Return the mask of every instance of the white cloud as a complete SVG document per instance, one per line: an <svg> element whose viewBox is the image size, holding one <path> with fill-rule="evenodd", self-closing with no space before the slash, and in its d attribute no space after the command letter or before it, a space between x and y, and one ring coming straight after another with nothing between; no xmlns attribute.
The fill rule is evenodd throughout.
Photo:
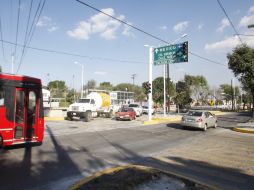
<svg viewBox="0 0 254 190"><path fill-rule="evenodd" d="M215 42L210 44L206 44L204 48L206 51L215 52L228 52L230 51L238 45L242 44L237 36L231 36L233 37L228 37L221 41ZM243 42L250 46L254 47L254 39L251 37L246 36L242 36L241 38Z"/></svg>
<svg viewBox="0 0 254 190"><path fill-rule="evenodd" d="M218 32L223 32L226 27L230 26L229 20L227 18L223 18L221 21L220 26L215 30Z"/></svg>
<svg viewBox="0 0 254 190"><path fill-rule="evenodd" d="M52 19L50 17L44 16L40 18L36 25L39 27L46 27L50 25L52 21Z"/></svg>
<svg viewBox="0 0 254 190"><path fill-rule="evenodd" d="M240 21L239 26L243 27L247 27L249 24L253 24L254 22L254 14L253 14L251 15L250 15L242 17Z"/></svg>
<svg viewBox="0 0 254 190"><path fill-rule="evenodd" d="M67 34L71 37L78 39L83 39L88 40L92 34L98 34L103 38L107 40L115 39L117 36L117 31L122 25L121 23L101 13L99 13L92 16L87 20L85 21L81 21L78 26L74 29L67 32ZM122 20L126 19L124 15L121 15L117 16L112 8L105 8L107 9L102 9L101 11L118 18L118 19ZM124 28L122 34L126 36L131 34L130 33L130 29Z"/></svg>
<svg viewBox="0 0 254 190"><path fill-rule="evenodd" d="M160 27L161 30L166 30L167 28L167 26L165 25L161 26Z"/></svg>
<svg viewBox="0 0 254 190"><path fill-rule="evenodd" d="M253 6L249 8L248 12L250 13L254 13L254 4Z"/></svg>
<svg viewBox="0 0 254 190"><path fill-rule="evenodd" d="M186 31L187 26L188 28L189 22L187 21L182 21L184 22L180 22L176 24L173 28L174 32L179 33L184 31L185 29Z"/></svg>
<svg viewBox="0 0 254 190"><path fill-rule="evenodd" d="M54 23L50 17L44 16L40 18L36 25L37 27L44 28L48 28L46 29L50 32L53 32L59 29L59 27L55 24L57 23Z"/></svg>
<svg viewBox="0 0 254 190"><path fill-rule="evenodd" d="M68 35L77 39L81 39L88 40L90 38L91 28L91 24L87 22L83 21L81 21L78 26L78 27L71 31L68 31L67 33Z"/></svg>
<svg viewBox="0 0 254 190"><path fill-rule="evenodd" d="M50 32L53 32L59 29L57 26L53 26L47 30Z"/></svg>
<svg viewBox="0 0 254 190"><path fill-rule="evenodd" d="M106 75L106 72L102 71L95 71L94 74L97 75Z"/></svg>
<svg viewBox="0 0 254 190"><path fill-rule="evenodd" d="M122 33L124 36L131 37L135 37L135 36L131 31L131 27L126 25L125 25L123 30ZM132 25L132 23L128 22L129 25Z"/></svg>
<svg viewBox="0 0 254 190"><path fill-rule="evenodd" d="M249 24L253 24L254 22L254 6L253 6L249 8L248 13L248 14L241 18L240 23L239 21L239 26L242 27L246 28Z"/></svg>
<svg viewBox="0 0 254 190"><path fill-rule="evenodd" d="M197 28L198 30L202 30L204 25L203 24L199 24Z"/></svg>

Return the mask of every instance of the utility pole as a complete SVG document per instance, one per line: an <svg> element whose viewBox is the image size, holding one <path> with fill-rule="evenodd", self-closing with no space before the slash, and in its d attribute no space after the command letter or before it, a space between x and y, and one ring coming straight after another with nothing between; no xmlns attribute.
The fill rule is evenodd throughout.
<svg viewBox="0 0 254 190"><path fill-rule="evenodd" d="M136 74L132 74L131 77L133 81L133 85L134 85L134 81L136 76L138 75Z"/></svg>

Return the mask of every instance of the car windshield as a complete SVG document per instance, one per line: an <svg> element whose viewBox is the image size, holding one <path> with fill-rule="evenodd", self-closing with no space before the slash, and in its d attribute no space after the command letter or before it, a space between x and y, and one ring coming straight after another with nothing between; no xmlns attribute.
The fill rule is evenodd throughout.
<svg viewBox="0 0 254 190"><path fill-rule="evenodd" d="M90 99L80 99L79 98L78 103L90 103Z"/></svg>
<svg viewBox="0 0 254 190"><path fill-rule="evenodd" d="M190 116L195 116L199 117L202 116L202 112L198 111L189 111L187 115Z"/></svg>
<svg viewBox="0 0 254 190"><path fill-rule="evenodd" d="M143 109L148 109L148 107L146 106L142 106Z"/></svg>
<svg viewBox="0 0 254 190"><path fill-rule="evenodd" d="M122 112L126 112L131 111L127 108L123 108L119 111Z"/></svg>
<svg viewBox="0 0 254 190"><path fill-rule="evenodd" d="M129 107L140 107L136 104L130 104Z"/></svg>

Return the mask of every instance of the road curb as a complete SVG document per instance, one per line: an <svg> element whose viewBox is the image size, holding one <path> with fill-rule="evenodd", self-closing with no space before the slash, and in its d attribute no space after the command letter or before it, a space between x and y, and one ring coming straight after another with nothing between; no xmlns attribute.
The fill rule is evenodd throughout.
<svg viewBox="0 0 254 190"><path fill-rule="evenodd" d="M60 121L64 120L64 117L44 117L44 120L47 121Z"/></svg>
<svg viewBox="0 0 254 190"><path fill-rule="evenodd" d="M169 118L152 118L152 120L150 121L144 121L143 124L146 125L150 125L163 123L174 122L178 122L180 121L182 116L175 116L177 117Z"/></svg>
<svg viewBox="0 0 254 190"><path fill-rule="evenodd" d="M171 172L152 167L145 166L139 165L129 164L131 165L120 166L112 168L109 168L102 171L98 172L91 176L83 179L76 183L72 185L67 189L70 190L75 190L80 189L81 186L86 184L95 179L103 175L108 174L112 174L119 171L132 168L134 169L147 170L156 170L165 174L167 174L176 178L183 180L187 180L194 183L200 184L204 186L208 187L212 189L217 190L218 188L209 184L207 184L205 183L192 178Z"/></svg>
<svg viewBox="0 0 254 190"><path fill-rule="evenodd" d="M245 133L254 134L254 129L248 128L241 128L235 127L231 130L238 132Z"/></svg>

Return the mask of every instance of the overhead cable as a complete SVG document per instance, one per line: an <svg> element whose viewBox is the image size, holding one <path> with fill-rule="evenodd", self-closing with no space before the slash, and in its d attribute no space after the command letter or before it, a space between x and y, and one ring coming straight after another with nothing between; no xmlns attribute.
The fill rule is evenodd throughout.
<svg viewBox="0 0 254 190"><path fill-rule="evenodd" d="M243 44L243 42L239 35L239 34L234 25L227 13L225 9L220 1L221 0L217 0L218 3L220 7L224 13L228 20L231 26L235 32L235 34L239 39L242 44Z"/></svg>
<svg viewBox="0 0 254 190"><path fill-rule="evenodd" d="M154 35L143 30L133 25L129 24L126 22L115 17L100 10L99 9L84 2L79 0L74 0L81 4L90 8L107 16L132 28L153 38L167 44L171 44L171 43ZM218 62L212 60L204 57L195 53L192 52L188 52L194 56L198 57L204 60L208 61L212 63L216 63L217 64ZM225 66L224 64L218 63L221 65Z"/></svg>

